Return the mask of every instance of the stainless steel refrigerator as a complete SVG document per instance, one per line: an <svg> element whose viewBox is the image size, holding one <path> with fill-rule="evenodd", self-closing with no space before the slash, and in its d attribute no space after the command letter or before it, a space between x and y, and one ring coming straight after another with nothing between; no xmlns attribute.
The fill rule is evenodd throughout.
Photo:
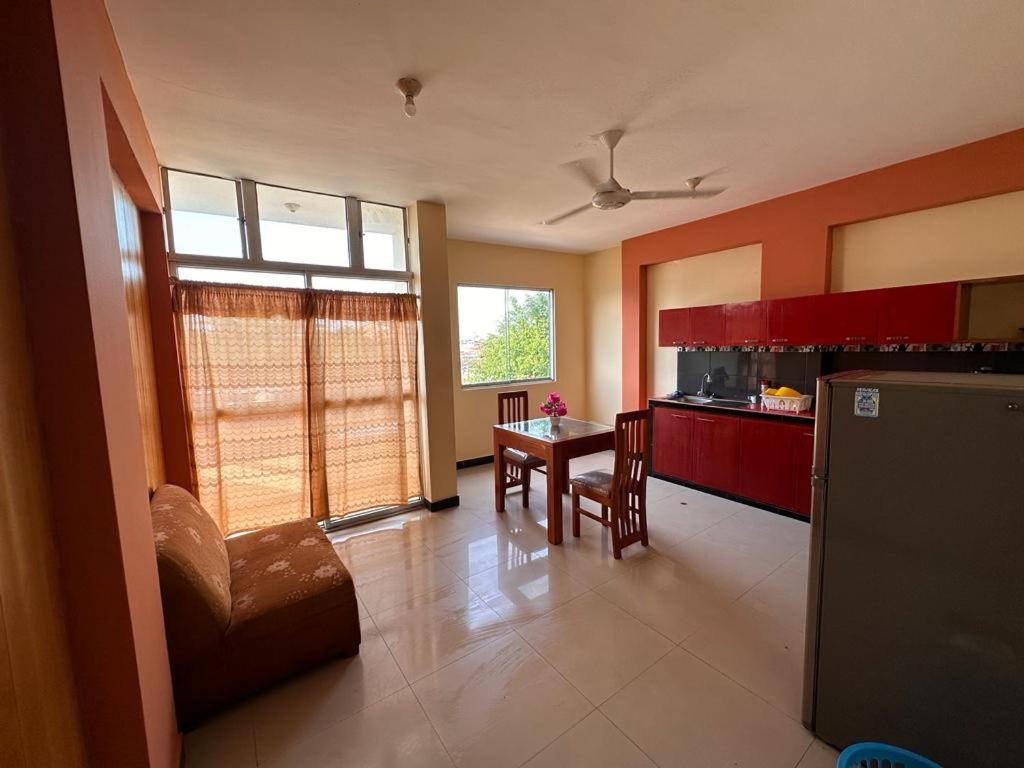
<svg viewBox="0 0 1024 768"><path fill-rule="evenodd" d="M839 749L862 739L887 742L924 754L947 768L963 766L1024 766L1024 375L860 371L822 378L818 383L803 707L804 724Z"/></svg>

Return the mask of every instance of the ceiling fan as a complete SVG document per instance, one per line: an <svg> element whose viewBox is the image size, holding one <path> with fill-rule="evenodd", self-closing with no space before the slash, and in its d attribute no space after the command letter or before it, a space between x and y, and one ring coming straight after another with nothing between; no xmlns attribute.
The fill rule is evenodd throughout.
<svg viewBox="0 0 1024 768"><path fill-rule="evenodd" d="M686 189L680 190L645 191L632 191L621 186L614 176L614 150L624 133L621 129L603 131L592 138L598 138L609 150L609 176L607 180L598 184L589 203L562 214L540 222L545 225L557 224L592 207L602 210L614 210L622 207L634 200L647 200L689 198L710 198L723 192L725 188L698 188L704 177L693 177L686 181Z"/></svg>

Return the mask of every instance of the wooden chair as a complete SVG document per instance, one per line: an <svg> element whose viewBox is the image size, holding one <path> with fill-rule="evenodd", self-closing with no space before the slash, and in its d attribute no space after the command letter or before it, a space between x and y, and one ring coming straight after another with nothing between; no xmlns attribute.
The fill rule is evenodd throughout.
<svg viewBox="0 0 1024 768"><path fill-rule="evenodd" d="M545 466L545 460L516 449L506 448L504 452L506 464L506 472L499 480L503 494L510 488L522 486L522 503L524 508L529 508L529 495L532 470ZM528 420L528 392L524 391L498 393L498 424L504 424Z"/></svg>
<svg viewBox="0 0 1024 768"><path fill-rule="evenodd" d="M580 537L580 515L590 518L611 529L614 559L621 559L622 548L638 541L648 547L648 537L646 511L646 482L650 461L651 411L647 409L617 414L615 424L615 460L612 474L602 470L591 471L574 477L570 480L572 504L572 532L574 537ZM582 508L580 502L581 496L601 504L601 517Z"/></svg>

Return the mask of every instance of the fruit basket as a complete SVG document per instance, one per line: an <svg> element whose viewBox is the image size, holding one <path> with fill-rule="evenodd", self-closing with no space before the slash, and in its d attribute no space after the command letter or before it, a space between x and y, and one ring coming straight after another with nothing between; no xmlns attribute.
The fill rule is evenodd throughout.
<svg viewBox="0 0 1024 768"><path fill-rule="evenodd" d="M765 394L761 396L762 403L766 409L770 410L799 413L810 409L813 399L813 395L801 395L796 397L778 396Z"/></svg>

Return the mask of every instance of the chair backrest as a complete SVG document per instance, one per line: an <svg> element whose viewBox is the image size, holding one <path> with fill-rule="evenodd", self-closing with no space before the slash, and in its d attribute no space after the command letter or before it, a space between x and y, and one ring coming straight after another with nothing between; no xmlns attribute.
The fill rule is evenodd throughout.
<svg viewBox="0 0 1024 768"><path fill-rule="evenodd" d="M617 414L615 424L615 453L612 490L613 498L619 499L620 510L640 511L645 500L646 484L650 460L651 426L651 409L645 409ZM633 517L624 514L619 517Z"/></svg>
<svg viewBox="0 0 1024 768"><path fill-rule="evenodd" d="M505 424L529 420L528 409L528 394L526 390L498 393L498 424Z"/></svg>
<svg viewBox="0 0 1024 768"><path fill-rule="evenodd" d="M151 513L162 599L172 665L182 666L223 634L229 624L231 612L230 565L223 536L210 515L188 491L172 485L164 485L157 489L151 500Z"/></svg>

